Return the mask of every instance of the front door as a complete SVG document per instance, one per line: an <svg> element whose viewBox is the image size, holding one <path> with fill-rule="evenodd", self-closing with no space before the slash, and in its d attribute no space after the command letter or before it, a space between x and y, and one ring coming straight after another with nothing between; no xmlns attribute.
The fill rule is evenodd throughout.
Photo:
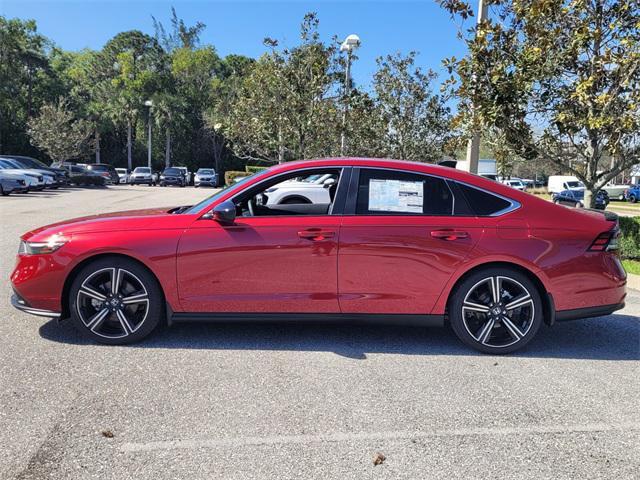
<svg viewBox="0 0 640 480"><path fill-rule="evenodd" d="M282 185L266 180L259 191L252 191L235 199L238 217L232 225L223 225L211 219L202 218L194 223L184 234L179 243L177 259L178 287L182 309L187 312L284 313L338 313L337 286L337 250L341 217L333 208L334 187L324 195L316 195L315 204L311 194L305 193L306 185L297 185L306 179L298 175L295 179L289 179ZM283 188L288 190L289 196L276 195ZM332 169L336 181L340 176L340 170ZM307 176L324 172L304 172ZM293 203L293 198L298 198L299 204Z"/></svg>

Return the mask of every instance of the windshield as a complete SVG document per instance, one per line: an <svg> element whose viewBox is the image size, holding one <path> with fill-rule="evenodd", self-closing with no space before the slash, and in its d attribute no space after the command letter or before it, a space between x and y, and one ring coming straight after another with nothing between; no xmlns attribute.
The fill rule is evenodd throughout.
<svg viewBox="0 0 640 480"><path fill-rule="evenodd" d="M136 167L134 171L134 173L150 173L150 169L147 167Z"/></svg>
<svg viewBox="0 0 640 480"><path fill-rule="evenodd" d="M169 169L165 169L163 173L165 175L181 175L182 173L182 171L176 168L167 168Z"/></svg>
<svg viewBox="0 0 640 480"><path fill-rule="evenodd" d="M197 174L206 175L213 175L214 173L214 171L210 169L199 169L197 172Z"/></svg>
<svg viewBox="0 0 640 480"><path fill-rule="evenodd" d="M103 172L101 171L108 171L108 167L101 165L89 165L89 167L91 170Z"/></svg>
<svg viewBox="0 0 640 480"><path fill-rule="evenodd" d="M567 181L566 184L567 188L572 189L577 188L581 188L585 186L581 183L583 182L575 181Z"/></svg>
<svg viewBox="0 0 640 480"><path fill-rule="evenodd" d="M255 173L249 176L243 178L235 183L226 186L216 193L207 198L195 205L191 207L183 213L188 214L194 214L199 212L207 207L227 193L232 190L240 190L243 185L249 181L249 180L262 175L268 172L268 170L263 170L263 171Z"/></svg>

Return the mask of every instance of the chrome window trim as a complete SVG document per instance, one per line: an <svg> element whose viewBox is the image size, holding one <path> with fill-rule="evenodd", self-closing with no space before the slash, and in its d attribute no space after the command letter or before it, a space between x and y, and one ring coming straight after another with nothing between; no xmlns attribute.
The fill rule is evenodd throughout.
<svg viewBox="0 0 640 480"><path fill-rule="evenodd" d="M468 183L460 180L450 179L450 180L474 189L496 197L506 201L511 205L503 209L493 213L489 215L476 215L476 217L498 217L516 210L521 207L521 203L517 201L486 189Z"/></svg>
<svg viewBox="0 0 640 480"><path fill-rule="evenodd" d="M306 167L299 169L295 169L270 176L259 182L240 191L224 201L230 201L236 204L235 199L240 196L248 190L260 187L263 184L283 176L289 176L290 174L300 172L312 170L340 170L340 174L338 180L338 185L339 189L346 183L345 188L349 189L348 181L342 182L346 169L355 168L352 166L347 166L340 164L342 165L336 165L316 167ZM240 217L243 218L278 218L301 217L319 217L344 216L344 212L338 214L330 213L319 215L263 215L255 217ZM333 202L328 209L331 211L335 203L335 198ZM336 198L338 198L340 191L336 191Z"/></svg>
<svg viewBox="0 0 640 480"><path fill-rule="evenodd" d="M455 181L455 180L437 175L411 170L402 170L385 167L379 167L359 166L359 165L352 168L358 168L361 172L364 170L381 170L399 173L415 174L415 175L432 177L443 181L450 193L452 198L452 202L451 213L443 215L431 214L424 214L426 213L412 215L410 214L401 214L395 215L392 213L383 215L386 216L398 216L402 217L413 216L438 217L449 216L455 216L455 195L448 183L448 181ZM353 215L360 216L366 216L361 214L353 213ZM357 201L357 194L360 192L356 192L356 203ZM370 216L375 216L375 214L371 214Z"/></svg>

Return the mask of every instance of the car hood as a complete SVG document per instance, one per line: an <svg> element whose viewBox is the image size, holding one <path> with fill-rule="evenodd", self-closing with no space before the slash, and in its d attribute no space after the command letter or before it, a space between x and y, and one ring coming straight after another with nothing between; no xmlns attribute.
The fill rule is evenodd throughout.
<svg viewBox="0 0 640 480"><path fill-rule="evenodd" d="M44 226L30 231L22 236L22 240L37 240L47 238L54 234L63 235L69 235L87 233L122 231L166 229L186 228L194 219L194 215L171 214L177 207L167 207L165 208L155 208L117 212L76 218Z"/></svg>

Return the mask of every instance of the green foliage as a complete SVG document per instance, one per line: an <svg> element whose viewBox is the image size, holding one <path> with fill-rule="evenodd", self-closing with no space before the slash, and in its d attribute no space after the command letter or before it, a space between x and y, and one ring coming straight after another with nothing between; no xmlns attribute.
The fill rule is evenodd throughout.
<svg viewBox="0 0 640 480"><path fill-rule="evenodd" d="M636 275L640 275L640 261L630 260L622 260L623 267L625 268L626 272L632 274Z"/></svg>
<svg viewBox="0 0 640 480"><path fill-rule="evenodd" d="M91 132L91 125L85 120L75 120L74 115L68 108L67 104L64 100L60 99L57 104L49 104L42 107L39 116L31 119L28 123L28 131L34 145L44 151L55 161L61 162L79 158L92 148L89 139Z"/></svg>
<svg viewBox="0 0 640 480"><path fill-rule="evenodd" d="M468 134L493 128L500 133L509 149L524 159L550 162L563 172L574 174L584 182L588 190L585 201L595 198L593 194L622 171L640 162L640 8L637 0L548 1L534 0L492 0L489 19L466 31L466 41L469 53L462 59L451 58L444 61L451 74L447 84L459 100L456 123ZM463 20L472 15L470 3L460 0L438 0L442 6Z"/></svg>
<svg viewBox="0 0 640 480"><path fill-rule="evenodd" d="M226 185L231 185L234 183L234 179L238 177L242 177L247 176L247 172L245 171L236 171L230 170L225 172L225 177L224 175Z"/></svg>
<svg viewBox="0 0 640 480"><path fill-rule="evenodd" d="M627 259L640 259L640 217L621 217L619 219L619 223L622 235L620 239L620 249L621 257Z"/></svg>
<svg viewBox="0 0 640 480"><path fill-rule="evenodd" d="M261 166L246 165L245 167L245 171L248 173L252 174L260 172L267 169L269 167Z"/></svg>
<svg viewBox="0 0 640 480"><path fill-rule="evenodd" d="M450 114L441 96L432 93L435 75L415 67L415 53L379 58L379 69L370 88L355 86L345 98L345 55L338 53L336 38L327 43L319 38L317 14L308 13L302 21L299 44L284 49L275 39L264 39L269 51L256 60L239 55L219 56L212 45L201 45L200 38L205 24L186 25L172 8L169 28L154 19L155 37L136 30L118 33L99 50L61 51L37 33L34 21L0 19L0 152L83 159L87 161L95 147L96 160L130 168L147 163L147 141L149 122L152 128L152 162L156 168L174 163L189 167L214 166L219 171L244 169L246 163L264 163L339 155L343 112L347 106L347 154L355 156L381 156L430 161L441 159L451 135ZM31 143L27 131L27 122L62 97L65 111L47 115L33 125ZM72 133L57 140L37 127L46 119L49 125L58 123ZM81 132L92 137L71 142L69 138ZM71 148L73 144L85 144L84 148ZM151 110L145 104L148 99L152 102Z"/></svg>

